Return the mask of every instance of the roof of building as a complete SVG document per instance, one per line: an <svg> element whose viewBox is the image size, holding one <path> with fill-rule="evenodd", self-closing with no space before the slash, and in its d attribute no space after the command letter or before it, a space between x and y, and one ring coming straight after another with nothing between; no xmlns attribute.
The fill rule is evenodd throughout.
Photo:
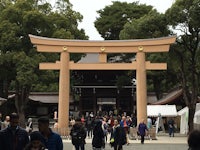
<svg viewBox="0 0 200 150"><path fill-rule="evenodd" d="M30 93L29 99L30 99L34 101L38 101L44 103L52 103L52 104L54 103L58 103L59 96L57 92L48 92L50 93L46 92L42 93L43 92L36 93L38 92L32 92L34 93ZM69 102L73 102L73 100L71 96L70 97Z"/></svg>
<svg viewBox="0 0 200 150"><path fill-rule="evenodd" d="M89 53L87 54L81 58L78 62L79 63L98 63L98 58L99 60L98 56L99 58L99 54L91 53Z"/></svg>
<svg viewBox="0 0 200 150"><path fill-rule="evenodd" d="M177 116L177 112L176 105L148 105L147 108L147 116L156 117L160 115L163 117L172 117Z"/></svg>
<svg viewBox="0 0 200 150"><path fill-rule="evenodd" d="M7 99L0 97L0 101L6 101Z"/></svg>
<svg viewBox="0 0 200 150"><path fill-rule="evenodd" d="M161 105L168 104L179 98L181 95L182 97L183 91L182 89L178 89L178 90L173 91L167 94L166 96L159 100L153 103L150 104L152 105Z"/></svg>

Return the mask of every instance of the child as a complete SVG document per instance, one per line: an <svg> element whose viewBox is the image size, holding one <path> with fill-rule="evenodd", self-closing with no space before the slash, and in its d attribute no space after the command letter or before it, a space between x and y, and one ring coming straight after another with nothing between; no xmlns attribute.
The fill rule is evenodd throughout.
<svg viewBox="0 0 200 150"><path fill-rule="evenodd" d="M42 137L41 133L39 131L35 131L31 133L30 136L30 140L29 144L25 147L25 150L45 150L45 147L42 143L43 138Z"/></svg>

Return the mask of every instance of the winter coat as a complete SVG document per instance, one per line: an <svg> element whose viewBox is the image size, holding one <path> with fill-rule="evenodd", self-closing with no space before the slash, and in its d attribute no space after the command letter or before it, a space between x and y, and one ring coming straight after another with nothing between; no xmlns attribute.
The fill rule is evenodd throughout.
<svg viewBox="0 0 200 150"><path fill-rule="evenodd" d="M102 127L102 122L99 120L98 120L94 122L93 137L92 142L92 146L96 148L100 148L104 147L105 143L104 138L104 133Z"/></svg>

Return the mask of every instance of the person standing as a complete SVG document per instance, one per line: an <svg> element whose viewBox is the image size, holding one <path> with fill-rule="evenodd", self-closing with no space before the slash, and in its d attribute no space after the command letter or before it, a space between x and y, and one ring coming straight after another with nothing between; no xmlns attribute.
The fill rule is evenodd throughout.
<svg viewBox="0 0 200 150"><path fill-rule="evenodd" d="M29 134L33 131L33 127L32 118L28 118L28 121L26 126L26 130Z"/></svg>
<svg viewBox="0 0 200 150"><path fill-rule="evenodd" d="M104 134L105 143L107 143L107 138L109 125L108 125L106 116L104 116L102 122L102 127Z"/></svg>
<svg viewBox="0 0 200 150"><path fill-rule="evenodd" d="M28 143L29 143L29 139L28 134L25 129L21 128L18 124L19 124L19 117L17 113L12 113L10 116L10 123L8 127L0 131L0 150L23 150Z"/></svg>
<svg viewBox="0 0 200 150"><path fill-rule="evenodd" d="M94 121L94 129L92 143L93 150L100 150L104 148L105 148L104 132L102 128L102 121L101 121L98 119Z"/></svg>
<svg viewBox="0 0 200 150"><path fill-rule="evenodd" d="M8 127L10 123L10 116L7 115L5 118L4 122L2 122L2 126L1 129L4 129Z"/></svg>
<svg viewBox="0 0 200 150"><path fill-rule="evenodd" d="M152 128L152 120L149 116L147 119L147 127L148 129Z"/></svg>
<svg viewBox="0 0 200 150"><path fill-rule="evenodd" d="M146 134L146 133L148 130L148 129L144 121L144 119L142 119L142 120L138 126L138 132L141 137L141 144L144 144L144 138Z"/></svg>
<svg viewBox="0 0 200 150"><path fill-rule="evenodd" d="M127 138L126 142L128 146L129 144L129 139L128 135L129 129L129 124L126 117L124 116L122 116L122 119L120 123L120 126L123 127L126 133L126 140Z"/></svg>
<svg viewBox="0 0 200 150"><path fill-rule="evenodd" d="M171 117L168 122L168 126L169 134L170 137L174 137L174 121Z"/></svg>
<svg viewBox="0 0 200 150"><path fill-rule="evenodd" d="M70 134L72 141L73 146L74 144L75 150L79 150L80 147L81 150L85 150L85 145L86 141L85 143L86 134L86 130L82 122L81 123L81 119L77 119L76 122L72 127L71 132L70 130Z"/></svg>
<svg viewBox="0 0 200 150"><path fill-rule="evenodd" d="M52 131L49 127L49 119L44 117L42 117L38 119L38 124L39 132L41 133L42 137L43 137L42 142L48 150L63 150L63 143L61 138L60 135Z"/></svg>
<svg viewBox="0 0 200 150"><path fill-rule="evenodd" d="M86 120L86 124L85 125L87 129L87 134L88 138L92 138L93 131L92 126L93 128L93 121L92 117L89 116Z"/></svg>
<svg viewBox="0 0 200 150"><path fill-rule="evenodd" d="M123 127L120 126L117 119L114 120L114 125L111 131L111 136L110 141L111 147L114 147L114 150L121 150L123 149L123 145L126 144L126 133Z"/></svg>

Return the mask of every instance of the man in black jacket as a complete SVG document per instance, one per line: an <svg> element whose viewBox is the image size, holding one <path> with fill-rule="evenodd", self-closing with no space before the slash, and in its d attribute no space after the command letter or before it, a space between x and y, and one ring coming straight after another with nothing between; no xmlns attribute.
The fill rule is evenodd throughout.
<svg viewBox="0 0 200 150"><path fill-rule="evenodd" d="M111 131L111 137L110 141L111 147L114 147L114 150L121 150L123 149L123 145L126 144L126 133L123 127L120 126L118 120L115 119L114 121L114 125Z"/></svg>
<svg viewBox="0 0 200 150"><path fill-rule="evenodd" d="M73 146L74 144L75 150L79 150L80 147L81 150L85 150L85 142L86 134L86 130L83 124L82 124L80 119L77 119L75 124L73 126L70 133L72 141Z"/></svg>
<svg viewBox="0 0 200 150"><path fill-rule="evenodd" d="M10 116L10 125L6 128L0 131L0 150L23 150L26 145L28 144L29 140L28 133L22 128L18 126L19 122L19 117L17 113L12 113Z"/></svg>

